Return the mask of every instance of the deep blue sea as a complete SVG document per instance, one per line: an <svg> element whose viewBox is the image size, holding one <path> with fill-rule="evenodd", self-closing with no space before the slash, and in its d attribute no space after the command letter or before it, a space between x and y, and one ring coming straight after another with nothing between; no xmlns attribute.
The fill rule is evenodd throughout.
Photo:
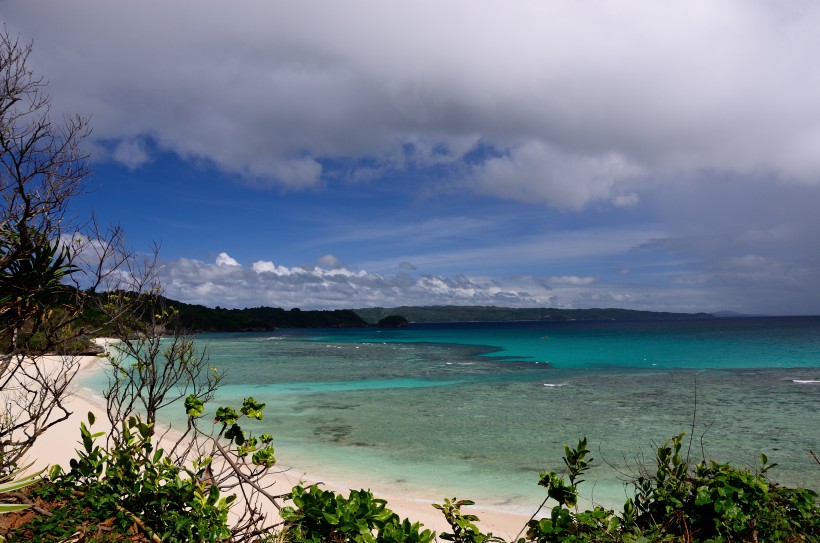
<svg viewBox="0 0 820 543"><path fill-rule="evenodd" d="M650 467L655 446L681 431L693 437L686 448L691 459L709 458L754 467L761 452L780 465L769 473L780 483L820 489L820 468L808 451L820 452L820 317L645 322L534 322L413 325L405 329L320 329L198 336L198 344L208 349L210 364L227 373L218 401L237 405L248 395L267 404L265 419L254 428L274 435L279 463L332 480L437 500L447 497L470 498L486 506L531 513L545 495L537 484L539 471L562 469L563 445L586 435L595 462L581 491L587 499L612 507L621 506L628 490L623 486L645 466Z"/></svg>

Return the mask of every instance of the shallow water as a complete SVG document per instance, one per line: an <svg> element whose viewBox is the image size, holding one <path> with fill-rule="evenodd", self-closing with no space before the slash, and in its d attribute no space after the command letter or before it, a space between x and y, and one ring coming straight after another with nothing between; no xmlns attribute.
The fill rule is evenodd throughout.
<svg viewBox="0 0 820 543"><path fill-rule="evenodd" d="M244 334L212 334L199 336L198 343L208 348L211 363L228 373L218 401L238 405L246 395L267 403L266 416L254 429L274 434L279 462L338 481L364 482L373 489L387 488L422 497L468 497L489 506L531 512L544 496L537 484L539 470L561 470L563 445L586 435L595 463L582 490L586 498L614 507L624 503L624 482L650 461L655 445L695 426L689 455L754 466L761 451L780 465L770 473L781 483L820 489L820 469L808 452L820 449L820 318L784 318L634 323L518 323L447 325L416 325L400 330L315 330Z"/></svg>

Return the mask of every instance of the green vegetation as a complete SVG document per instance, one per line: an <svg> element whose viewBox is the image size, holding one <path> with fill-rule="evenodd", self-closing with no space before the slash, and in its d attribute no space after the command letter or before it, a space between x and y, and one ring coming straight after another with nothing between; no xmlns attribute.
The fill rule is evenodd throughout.
<svg viewBox="0 0 820 543"><path fill-rule="evenodd" d="M287 497L294 505L282 509L281 514L285 522L283 539L297 543L320 543L328 541L347 541L365 543L429 543L433 541L435 534L429 530L423 529L419 522L412 523L406 519L402 520L392 511L386 507L387 503L383 500L375 498L369 490L352 490L347 498L329 491L322 490L314 485L307 489L301 486L294 487Z"/></svg>
<svg viewBox="0 0 820 543"><path fill-rule="evenodd" d="M509 308L478 306L446 306L379 308L367 308L352 310L307 310L264 307L239 309L213 308L164 299L165 305L179 312L179 325L188 330L198 332L226 332L265 331L281 328L364 327L368 326L391 327L405 327L411 322L426 323L533 321L608 320L635 321L689 320L714 318L710 315L703 313L690 314L612 309L584 309L572 310L541 308ZM83 323L90 327L100 327L105 331L105 315L90 306L83 315ZM104 293L96 296L104 297Z"/></svg>
<svg viewBox="0 0 820 543"><path fill-rule="evenodd" d="M460 306L444 305L442 306L423 306L419 307L407 306L391 308L382 308L378 307L357 309L355 311L361 318L370 323L377 323L382 319L392 315L402 315L411 322L418 323L490 322L527 321L567 321L574 320L597 321L613 320L630 321L689 320L714 318L708 313L675 313L631 310L611 308L601 309L512 308L485 306Z"/></svg>
<svg viewBox="0 0 820 543"><path fill-rule="evenodd" d="M408 319L403 316L397 315L390 315L383 318L378 321L377 326L381 327L392 328L398 328L405 327L409 325Z"/></svg>
<svg viewBox="0 0 820 543"><path fill-rule="evenodd" d="M272 330L276 328L360 327L364 327L368 324L352 310L302 310L295 308L289 311L281 308L262 307L242 309L209 308L199 305L194 305L168 300L168 306L177 309L180 315L180 324L189 330L202 331L257 331Z"/></svg>
<svg viewBox="0 0 820 543"><path fill-rule="evenodd" d="M151 541L276 541L302 543L338 542L395 543L432 543L437 535L416 522L400 518L368 490L352 490L347 497L314 486L296 486L283 497L292 503L280 511L284 524L254 534L268 539L237 538L228 521L228 511L237 494L224 496L209 474L212 458L201 459L188 468L177 466L163 449L153 447L151 429L134 417L124 424L125 441L119 447L101 448L94 441L103 434L92 434L89 428L94 421L90 415L89 424L80 426L83 448L67 473L58 467L29 494L60 506L7 534L12 540L62 541L81 532L95 541L133 540L135 528ZM585 437L574 447L564 446L566 473L541 472L538 483L547 490L545 500L514 541L518 543L585 542L622 543L677 542L702 543L759 542L783 543L820 541L820 512L815 491L778 487L765 477L773 467L762 454L760 466L753 471L705 460L692 465L681 456L682 433L657 447L655 460L633 479L634 496L628 499L621 513L596 506L586 511L577 508L583 476L592 463ZM270 435L256 439L242 431L237 422L243 417L261 418L264 405L248 397L239 413L225 406L216 411L219 439L227 440L236 459L253 454L255 463L269 469L274 461ZM452 531L440 534L438 539L460 543L501 543L505 540L481 530L478 517L461 511L474 502L454 498L432 506L441 511ZM200 417L205 407L193 395L185 402L189 416ZM539 513L548 501L555 503L542 517Z"/></svg>
<svg viewBox="0 0 820 543"><path fill-rule="evenodd" d="M576 448L565 447L564 462L567 468L568 480L554 472L542 473L539 484L547 489L548 497L557 503L545 518L528 522L527 541L541 542L706 542L761 541L772 542L817 541L820 536L820 511L816 504L817 494L811 490L782 488L768 481L764 474L771 468L765 455L761 455L761 466L754 472L724 464L703 460L694 466L681 456L681 446L684 433L672 438L657 449L654 473L639 474L634 482L635 496L627 500L621 514L598 507L580 512L576 508L581 478L591 462L586 439L580 440Z"/></svg>
<svg viewBox="0 0 820 543"><path fill-rule="evenodd" d="M41 515L8 536L11 540L28 539L44 541L64 541L79 533L103 541L123 540L132 535L135 528L153 540L173 542L200 541L226 541L230 535L227 519L229 505L236 497L221 498L218 486L207 483L203 476L209 464L202 462L192 468L179 468L161 448L154 449L151 428L134 417L123 423L123 441L118 447L102 448L95 442L104 433L91 433L90 427L94 422L94 416L89 412L89 425L81 425L81 440L83 448L71 462L70 470L66 472L59 466L53 467L48 479L38 486L32 496L61 506L50 508L50 515Z"/></svg>
<svg viewBox="0 0 820 543"><path fill-rule="evenodd" d="M174 325L191 332L239 332L268 331L280 328L318 328L365 327L369 325L352 310L301 310L297 308L287 310L279 308L263 307L239 309L211 308L200 305L184 303L158 295L156 303L177 314ZM100 309L111 302L110 296L129 297L135 300L142 295L134 292L105 292L93 294L95 303L86 307L80 318L81 324L88 329L98 330L100 335L116 335L111 324L111 313ZM151 320L151 314L145 313L142 318L143 324ZM134 320L135 332L142 326Z"/></svg>

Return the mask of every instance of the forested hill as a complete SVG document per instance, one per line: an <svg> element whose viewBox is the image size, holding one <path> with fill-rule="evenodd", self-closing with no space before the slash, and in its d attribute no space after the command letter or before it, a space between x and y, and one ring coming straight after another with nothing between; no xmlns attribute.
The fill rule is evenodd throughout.
<svg viewBox="0 0 820 543"><path fill-rule="evenodd" d="M608 320L633 321L642 320L690 320L715 318L709 313L678 313L643 311L611 308L599 309L511 308L488 306L447 306L432 306L384 308L379 307L358 309L354 311L367 322L374 323L389 315L400 315L412 322L423 323L472 322L527 321L556 321L579 320L587 321Z"/></svg>
<svg viewBox="0 0 820 543"><path fill-rule="evenodd" d="M179 310L180 326L193 331L233 332L244 331L262 331L283 328L362 327L374 325L386 317L400 315L411 322L422 323L515 321L620 320L684 320L716 318L706 313L682 313L654 312L619 309L571 309L529 308L507 308L488 306L437 306L382 308L365 308L353 310L308 310L261 307L240 309L212 308L165 299L166 306Z"/></svg>
<svg viewBox="0 0 820 543"><path fill-rule="evenodd" d="M167 305L179 310L180 325L194 331L222 331L226 332L271 330L277 328L311 328L334 327L366 327L367 323L352 310L301 310L297 308L287 310L279 308L263 307L240 309L210 308L200 305L192 305L172 300L167 300Z"/></svg>

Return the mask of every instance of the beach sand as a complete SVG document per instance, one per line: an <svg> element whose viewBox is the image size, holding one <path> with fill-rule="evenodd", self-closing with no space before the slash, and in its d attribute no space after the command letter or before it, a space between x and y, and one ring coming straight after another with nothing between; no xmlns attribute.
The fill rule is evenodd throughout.
<svg viewBox="0 0 820 543"><path fill-rule="evenodd" d="M105 413L104 401L98 394L75 384L68 402L69 408L73 413L71 417L52 428L38 440L28 455L28 461L33 463L32 469L42 469L58 464L67 469L69 462L75 455L75 451L80 445L79 423L86 421L88 412L94 413L97 420L93 428L94 432L107 431L109 427ZM402 489L379 485L374 491L375 496L387 500L389 507L401 517L420 522L427 528L440 533L450 530L442 514L430 504L442 502L441 496L407 496ZM366 481L346 481L343 485L322 477L323 473L306 473L295 467L278 465L269 476L274 482L273 490L279 494L287 492L296 484L322 483L322 488L348 496L349 489L374 488L374 484ZM478 524L482 530L509 540L513 539L526 524L527 516L484 508L478 505L462 508L463 513L475 514L481 519ZM79 357L80 369L74 382L80 382L89 372L104 371L105 358L93 356ZM97 342L105 346L109 340L101 339ZM46 357L45 361L53 363L57 360Z"/></svg>

